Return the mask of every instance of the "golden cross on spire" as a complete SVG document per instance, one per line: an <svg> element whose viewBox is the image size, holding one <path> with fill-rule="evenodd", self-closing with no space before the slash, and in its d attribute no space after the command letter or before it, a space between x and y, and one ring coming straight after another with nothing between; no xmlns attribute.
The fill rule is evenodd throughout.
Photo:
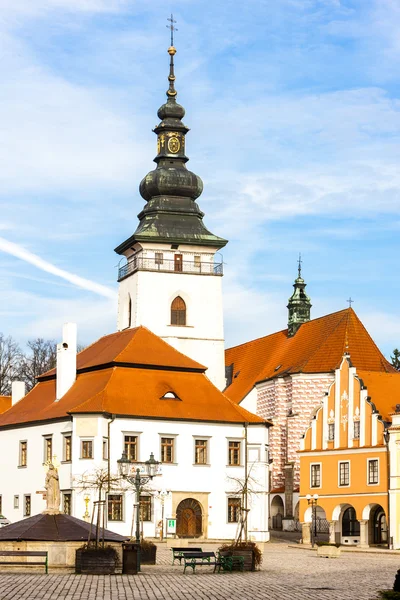
<svg viewBox="0 0 400 600"><path fill-rule="evenodd" d="M174 31L178 31L178 29L173 25L177 23L176 22L173 18L173 14L171 12L171 17L166 19L170 22L170 24L165 26L170 29L171 35L171 46L175 45L174 44Z"/></svg>

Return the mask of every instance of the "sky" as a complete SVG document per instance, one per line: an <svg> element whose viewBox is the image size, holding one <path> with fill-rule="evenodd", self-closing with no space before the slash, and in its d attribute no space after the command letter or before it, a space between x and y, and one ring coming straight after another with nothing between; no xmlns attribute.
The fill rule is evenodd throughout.
<svg viewBox="0 0 400 600"><path fill-rule="evenodd" d="M139 180L155 166L156 137L152 131L167 88L169 31L165 28L171 10L177 22L175 67L178 100L186 109L188 167L204 179L204 192L198 201L209 230L231 241L223 251L225 328L227 347L286 327L287 303L297 271L297 259L300 251L314 318L348 307L347 298L354 298L354 309L386 356L400 343L399 284L400 216L400 37L400 3L396 0L221 0L214 2L191 0L0 0L0 331L23 343L36 336L59 339L63 321L77 321L81 345L116 330L117 256L112 250L134 232L144 202L138 191Z"/></svg>

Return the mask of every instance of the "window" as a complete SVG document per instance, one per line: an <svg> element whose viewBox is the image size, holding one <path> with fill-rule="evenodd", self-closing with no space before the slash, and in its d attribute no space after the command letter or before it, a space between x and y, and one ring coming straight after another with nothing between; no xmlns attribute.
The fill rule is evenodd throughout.
<svg viewBox="0 0 400 600"><path fill-rule="evenodd" d="M143 521L151 521L152 519L152 514L151 507L152 509L151 500L151 496L141 495L140 498L140 520Z"/></svg>
<svg viewBox="0 0 400 600"><path fill-rule="evenodd" d="M379 482L379 466L378 459L370 459L372 460L368 460L368 484L378 484Z"/></svg>
<svg viewBox="0 0 400 600"><path fill-rule="evenodd" d="M62 509L64 513L64 514L71 515L71 498L72 500L71 492L64 492L63 495Z"/></svg>
<svg viewBox="0 0 400 600"><path fill-rule="evenodd" d="M108 521L123 521L123 506L122 495L118 494L108 495Z"/></svg>
<svg viewBox="0 0 400 600"><path fill-rule="evenodd" d="M52 461L53 454L52 449L52 436L49 436L44 438L44 462L47 463L51 463Z"/></svg>
<svg viewBox="0 0 400 600"><path fill-rule="evenodd" d="M360 421L354 421L353 428L353 439L359 439L360 437Z"/></svg>
<svg viewBox="0 0 400 600"><path fill-rule="evenodd" d="M31 496L29 495L25 495L24 498L24 516L30 516L31 514Z"/></svg>
<svg viewBox="0 0 400 600"><path fill-rule="evenodd" d="M155 264L158 265L162 265L163 263L163 253L159 252L155 252Z"/></svg>
<svg viewBox="0 0 400 600"><path fill-rule="evenodd" d="M335 437L335 424L333 423L329 423L328 426L328 441L333 441Z"/></svg>
<svg viewBox="0 0 400 600"><path fill-rule="evenodd" d="M186 326L186 305L183 299L179 296L172 301L171 307L171 325Z"/></svg>
<svg viewBox="0 0 400 600"><path fill-rule="evenodd" d="M311 467L311 478L310 487L313 488L317 488L321 487L321 465L319 464L312 464Z"/></svg>
<svg viewBox="0 0 400 600"><path fill-rule="evenodd" d="M93 457L93 440L82 440L81 443L81 458L84 459L92 459Z"/></svg>
<svg viewBox="0 0 400 600"><path fill-rule="evenodd" d="M196 439L195 442L195 464L207 464L207 445L208 443L206 439Z"/></svg>
<svg viewBox="0 0 400 600"><path fill-rule="evenodd" d="M169 438L165 437L161 437L161 462L166 463L173 463L174 461L174 438L169 437Z"/></svg>
<svg viewBox="0 0 400 600"><path fill-rule="evenodd" d="M19 466L22 467L26 467L27 465L27 441L20 441L19 456Z"/></svg>
<svg viewBox="0 0 400 600"><path fill-rule="evenodd" d="M71 462L72 458L72 436L70 435L65 435L64 438L64 461L67 462Z"/></svg>
<svg viewBox="0 0 400 600"><path fill-rule="evenodd" d="M199 255L194 255L194 267L196 271L200 271L201 269L201 256Z"/></svg>
<svg viewBox="0 0 400 600"><path fill-rule="evenodd" d="M232 466L236 465L240 465L240 454L241 442L239 441L229 441L228 448L228 465Z"/></svg>
<svg viewBox="0 0 400 600"><path fill-rule="evenodd" d="M137 436L129 435L125 435L124 438L124 452L125 452L128 459L132 461L137 461L138 457L138 438Z"/></svg>
<svg viewBox="0 0 400 600"><path fill-rule="evenodd" d="M131 327L132 325L132 301L130 296L129 295L128 308L128 327Z"/></svg>
<svg viewBox="0 0 400 600"><path fill-rule="evenodd" d="M14 509L19 509L19 497L20 496L16 495L14 497Z"/></svg>
<svg viewBox="0 0 400 600"><path fill-rule="evenodd" d="M360 524L356 517L356 513L353 507L349 507L344 511L342 519L342 536L360 536Z"/></svg>
<svg viewBox="0 0 400 600"><path fill-rule="evenodd" d="M177 272L182 272L183 262L183 258L182 254L175 254L174 257L174 271Z"/></svg>
<svg viewBox="0 0 400 600"><path fill-rule="evenodd" d="M108 440L107 438L103 438L102 447L102 454L103 460L108 460Z"/></svg>
<svg viewBox="0 0 400 600"><path fill-rule="evenodd" d="M234 497L228 497L228 523L235 523L239 522L240 516L240 498Z"/></svg>
<svg viewBox="0 0 400 600"><path fill-rule="evenodd" d="M348 462L339 462L339 486L349 486L350 482L350 463Z"/></svg>

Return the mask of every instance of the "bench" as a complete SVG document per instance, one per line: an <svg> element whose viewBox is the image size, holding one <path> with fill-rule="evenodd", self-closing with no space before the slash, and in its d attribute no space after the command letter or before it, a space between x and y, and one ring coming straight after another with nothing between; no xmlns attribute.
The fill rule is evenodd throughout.
<svg viewBox="0 0 400 600"><path fill-rule="evenodd" d="M218 572L220 572L221 567L224 568L225 558L217 557L214 552L195 552L186 552L183 557L184 561L184 569L183 573L185 573L187 567L191 567L194 574L196 566L214 566L214 571L215 573L218 566Z"/></svg>
<svg viewBox="0 0 400 600"><path fill-rule="evenodd" d="M43 557L45 561L32 561L0 560L0 565L7 564L12 566L17 565L31 566L32 565L41 565L45 567L45 573L48 573L48 551L8 551L0 550L0 557Z"/></svg>
<svg viewBox="0 0 400 600"><path fill-rule="evenodd" d="M192 548L186 547L172 547L171 549L173 553L173 560L172 565L174 565L174 560L179 560L180 565L182 560L183 559L185 554L189 553L198 552L202 552L202 549L198 547L190 547Z"/></svg>

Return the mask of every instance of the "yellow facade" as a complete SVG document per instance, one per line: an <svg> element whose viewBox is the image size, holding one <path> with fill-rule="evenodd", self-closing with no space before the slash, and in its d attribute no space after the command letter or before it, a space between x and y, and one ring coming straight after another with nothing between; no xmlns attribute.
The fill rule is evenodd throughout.
<svg viewBox="0 0 400 600"><path fill-rule="evenodd" d="M345 354L340 368L336 370L334 382L313 417L301 443L300 458L300 520L303 524L303 537L307 543L311 527L316 532L318 520L327 522L325 530L329 536L330 541L351 545L387 544L388 540L387 522L388 508L388 453L384 438L384 422L368 395L368 390L350 362L349 356ZM318 496L314 514L307 496Z"/></svg>

